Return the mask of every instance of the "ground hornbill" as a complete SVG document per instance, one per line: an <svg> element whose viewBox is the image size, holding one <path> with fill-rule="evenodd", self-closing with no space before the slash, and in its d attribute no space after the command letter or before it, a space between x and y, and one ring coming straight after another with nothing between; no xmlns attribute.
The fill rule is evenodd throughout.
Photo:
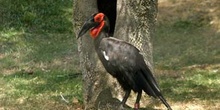
<svg viewBox="0 0 220 110"><path fill-rule="evenodd" d="M125 91L125 95L122 101L122 106L124 106L130 94L131 90L132 90L137 93L137 97L136 102L134 108L137 109L139 108L139 102L141 98L142 90L147 93L147 94L156 98L157 97L162 101L169 110L171 110L171 108L161 93L157 83L150 70L144 61L144 59L137 48L134 46L126 42L109 36L108 33L110 27L109 26L109 22L107 16L106 16L102 13L97 13L93 15L84 23L78 35L78 38L84 34L89 30L90 30L90 34L93 39L94 39L95 49L97 53L99 58L104 66L107 72L111 74L114 78L115 77Z"/></svg>

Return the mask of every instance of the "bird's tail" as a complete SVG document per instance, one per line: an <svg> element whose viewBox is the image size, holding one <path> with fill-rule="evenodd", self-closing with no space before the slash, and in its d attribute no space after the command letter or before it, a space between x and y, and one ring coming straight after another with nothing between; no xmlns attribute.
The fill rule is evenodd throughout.
<svg viewBox="0 0 220 110"><path fill-rule="evenodd" d="M167 108L168 110L172 110L172 109L168 103L167 102L165 98L161 95L157 97L163 102L163 103Z"/></svg>

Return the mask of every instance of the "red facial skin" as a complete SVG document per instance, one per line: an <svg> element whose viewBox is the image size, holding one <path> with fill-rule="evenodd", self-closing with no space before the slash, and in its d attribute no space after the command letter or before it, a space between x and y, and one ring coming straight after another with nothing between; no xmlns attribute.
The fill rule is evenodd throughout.
<svg viewBox="0 0 220 110"><path fill-rule="evenodd" d="M99 13L94 17L94 21L97 22L101 23L98 25L98 26L91 29L90 32L91 37L95 39L99 34L100 33L102 28L103 28L105 22L104 21L104 14L103 13Z"/></svg>

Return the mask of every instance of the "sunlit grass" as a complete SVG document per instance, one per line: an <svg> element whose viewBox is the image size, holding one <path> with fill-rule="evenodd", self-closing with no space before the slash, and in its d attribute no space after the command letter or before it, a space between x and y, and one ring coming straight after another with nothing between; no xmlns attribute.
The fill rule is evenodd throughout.
<svg viewBox="0 0 220 110"><path fill-rule="evenodd" d="M53 0L24 1L13 1L9 0L5 1L1 0L0 3L1 14L0 23L0 75L0 109L9 110L52 110L57 109L61 110L66 109L74 109L76 101L80 106L82 103L82 89L81 76L77 74L78 72L78 54L74 53L76 50L76 44L72 32L72 0L57 1Z"/></svg>
<svg viewBox="0 0 220 110"><path fill-rule="evenodd" d="M24 109L29 109L25 107L31 107L32 109L41 108L47 109L51 109L55 106L58 108L67 107L71 107L72 103L71 103L73 99L78 99L80 104L81 101L82 103L82 96L81 91L82 93L81 84L81 78L73 72L72 73L68 73L63 71L54 71L48 72L38 71L32 74L22 73L22 72L10 75L7 75L1 76L1 80L0 85L1 83L0 92L1 90L0 100L1 98L0 104L4 104L6 110L9 105L9 108ZM68 99L69 103L66 102L62 99L61 94L67 101ZM59 106L55 105L58 104Z"/></svg>
<svg viewBox="0 0 220 110"><path fill-rule="evenodd" d="M162 69L180 69L185 66L188 66L196 64L202 65L203 64L218 64L220 61L219 57L220 55L220 50L218 44L218 42L220 42L219 38L220 34L213 31L211 27L207 26L201 27L189 27L191 26L187 27L191 29L188 30L181 27L176 27L172 25L168 24L164 24L157 27L156 37L153 38L154 52L153 50L155 65L156 65Z"/></svg>
<svg viewBox="0 0 220 110"><path fill-rule="evenodd" d="M64 110L82 108L82 84L81 77L78 73L79 65L77 50L77 44L72 32L72 0L63 0L59 1L51 0L46 1L42 0L34 1L20 1L2 0L0 3L0 12L4 13L0 19L0 80L0 109L13 110L55 110L53 109ZM175 110L209 110L220 109L220 97L219 93L220 89L220 72L218 64L220 60L219 40L219 34L211 27L207 25L197 24L198 22L179 20L172 24L159 24L156 30L156 37L152 38L154 46L153 51L155 68L160 87L168 101ZM160 105L153 105L153 108L160 109L165 107L160 102ZM213 68L212 65L218 65Z"/></svg>
<svg viewBox="0 0 220 110"><path fill-rule="evenodd" d="M161 75L159 78L160 83L162 90L164 94L168 99L173 106L177 109L183 110L187 108L187 106L193 106L193 104L195 104L200 105L200 109L219 109L220 107L220 103L219 98L220 100L220 94L217 93L220 91L220 85L219 87L220 81L219 79L220 75L220 71L216 71L200 69L196 69L198 70L188 70L180 71L174 74L170 73L168 73L165 75ZM176 104L180 104L179 107L176 106ZM193 108L189 108L189 109L193 109L194 110ZM192 105L189 104L191 103Z"/></svg>

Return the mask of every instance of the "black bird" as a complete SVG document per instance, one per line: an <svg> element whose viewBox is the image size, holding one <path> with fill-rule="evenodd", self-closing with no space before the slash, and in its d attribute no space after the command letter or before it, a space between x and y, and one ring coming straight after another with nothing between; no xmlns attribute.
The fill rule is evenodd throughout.
<svg viewBox="0 0 220 110"><path fill-rule="evenodd" d="M134 46L133 45L126 42L109 36L109 27L110 29L108 18L102 13L97 13L93 15L84 23L78 35L78 38L82 36L84 34L90 29L90 34L91 36L94 40L95 49L99 58L104 66L107 72L111 74L114 78L116 78L125 92L125 95L122 101L123 108L130 94L131 90L132 90L137 93L137 97L136 102L134 108L137 109L139 108L139 102L141 98L142 92L142 90L148 94L149 96L153 96L154 98L158 97L164 104L169 110L172 110L170 106L167 102L166 100L161 93L157 83L150 70L146 64L142 55L141 55L139 50Z"/></svg>

